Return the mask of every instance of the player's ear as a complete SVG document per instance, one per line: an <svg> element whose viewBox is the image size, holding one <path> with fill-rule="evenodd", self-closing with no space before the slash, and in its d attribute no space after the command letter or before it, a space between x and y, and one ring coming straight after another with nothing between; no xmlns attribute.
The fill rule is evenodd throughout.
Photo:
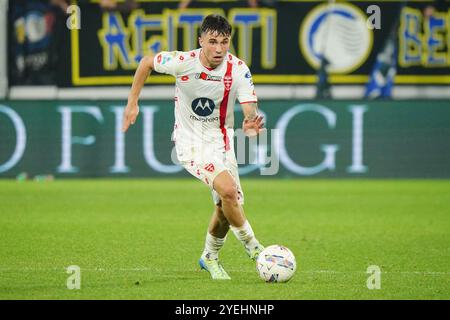
<svg viewBox="0 0 450 320"><path fill-rule="evenodd" d="M203 47L203 40L201 36L199 36L198 39L200 47Z"/></svg>

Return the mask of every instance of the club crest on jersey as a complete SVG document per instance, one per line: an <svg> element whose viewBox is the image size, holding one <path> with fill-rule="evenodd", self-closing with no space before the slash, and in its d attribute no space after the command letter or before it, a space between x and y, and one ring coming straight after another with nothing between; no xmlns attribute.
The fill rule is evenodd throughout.
<svg viewBox="0 0 450 320"><path fill-rule="evenodd" d="M203 98L198 98L192 101L191 107L195 114L199 116L208 116L212 114L215 107L214 101L208 98L202 97Z"/></svg>
<svg viewBox="0 0 450 320"><path fill-rule="evenodd" d="M226 91L230 91L232 84L232 77L227 75L224 78L224 83Z"/></svg>
<svg viewBox="0 0 450 320"><path fill-rule="evenodd" d="M221 81L222 79L222 77L220 76L213 76L204 72L200 72L202 73L197 73L195 76L196 79L199 79L209 81Z"/></svg>

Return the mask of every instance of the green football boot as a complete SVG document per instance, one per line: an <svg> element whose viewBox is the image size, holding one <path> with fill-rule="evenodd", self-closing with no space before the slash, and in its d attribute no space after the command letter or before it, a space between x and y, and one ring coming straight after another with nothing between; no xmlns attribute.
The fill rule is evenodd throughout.
<svg viewBox="0 0 450 320"><path fill-rule="evenodd" d="M230 277L224 269L218 259L207 259L203 257L201 257L199 261L199 264L201 268L209 272L213 280L228 280L232 279Z"/></svg>
<svg viewBox="0 0 450 320"><path fill-rule="evenodd" d="M264 246L260 245L262 244L257 244L259 245L253 247L249 247L245 246L245 251L246 249L247 254L251 259L255 261L257 260L260 253L264 250Z"/></svg>

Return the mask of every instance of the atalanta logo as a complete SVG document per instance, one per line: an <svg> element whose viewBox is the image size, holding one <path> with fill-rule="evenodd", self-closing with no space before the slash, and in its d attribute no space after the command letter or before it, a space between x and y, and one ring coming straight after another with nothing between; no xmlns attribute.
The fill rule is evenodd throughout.
<svg viewBox="0 0 450 320"><path fill-rule="evenodd" d="M203 98L198 98L192 101L191 107L195 114L199 116L208 116L212 114L214 110L215 106L214 101L208 98L202 97Z"/></svg>
<svg viewBox="0 0 450 320"><path fill-rule="evenodd" d="M316 69L319 69L323 58L328 60L327 71L334 73L349 73L361 66L367 59L371 51L373 42L373 32L366 25L366 18L365 13L356 6L349 3L340 3L332 4L324 3L315 7L312 11L308 13L301 26L300 39L300 47L304 56L309 64Z"/></svg>

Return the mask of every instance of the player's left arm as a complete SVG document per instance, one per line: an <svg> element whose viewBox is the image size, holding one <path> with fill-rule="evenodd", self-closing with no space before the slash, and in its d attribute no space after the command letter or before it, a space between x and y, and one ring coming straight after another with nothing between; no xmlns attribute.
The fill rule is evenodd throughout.
<svg viewBox="0 0 450 320"><path fill-rule="evenodd" d="M244 117L243 125L242 125L245 135L250 136L255 136L264 130L263 116L258 112L258 106L257 102L258 100L256 95L252 77L251 73L248 67L241 61L238 68L237 77L237 95L243 111Z"/></svg>
<svg viewBox="0 0 450 320"><path fill-rule="evenodd" d="M263 123L264 118L258 111L258 107L257 102L248 102L244 103L240 103L244 114L244 119L242 127L245 134L250 137L258 135L261 131L265 130L264 127L264 121Z"/></svg>

